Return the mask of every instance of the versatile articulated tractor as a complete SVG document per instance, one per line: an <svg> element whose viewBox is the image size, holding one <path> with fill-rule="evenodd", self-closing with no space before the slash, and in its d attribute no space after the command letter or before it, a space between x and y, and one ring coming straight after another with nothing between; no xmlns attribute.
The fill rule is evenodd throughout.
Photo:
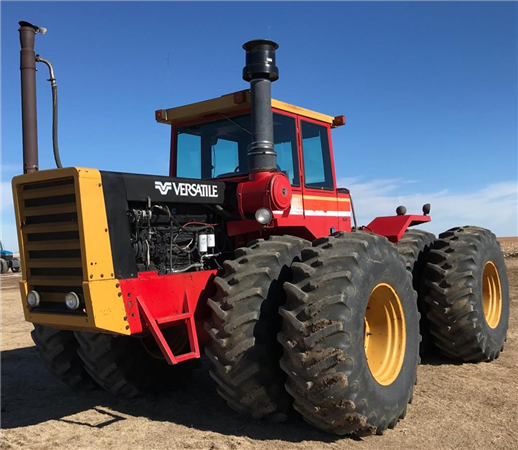
<svg viewBox="0 0 518 450"><path fill-rule="evenodd" d="M401 206L393 217L376 217L366 226L357 226L350 191L336 185L330 131L345 124L344 116L329 116L271 99L271 83L278 79L275 42L256 39L245 44L246 62L242 75L251 88L203 102L156 111L156 121L171 127L170 176L155 176L73 167L61 168L55 142L57 169L38 169L35 81L35 63L40 60L49 66L54 94L55 84L51 63L34 54L35 35L45 29L20 22L24 174L12 179L22 267L21 295L25 319L34 324L33 338L39 355L52 374L73 387L97 385L115 394L132 397L188 375L193 361L205 353L218 392L230 407L247 416L282 421L293 408L318 429L337 434L381 434L404 417L412 395L420 353L432 348L457 361L489 361L497 358L505 342L509 313L508 281L503 256L493 233L475 226L456 227L438 236L410 227L430 221L430 205L423 206L423 214L411 215Z"/></svg>

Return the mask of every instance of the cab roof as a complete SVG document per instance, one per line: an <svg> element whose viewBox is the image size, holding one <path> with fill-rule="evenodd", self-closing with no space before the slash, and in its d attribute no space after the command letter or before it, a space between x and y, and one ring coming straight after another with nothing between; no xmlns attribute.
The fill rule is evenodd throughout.
<svg viewBox="0 0 518 450"><path fill-rule="evenodd" d="M175 124L210 116L219 113L230 113L251 108L251 95L249 90L245 90L229 94L216 98L186 105L163 110L157 110L155 113L156 120L160 123L171 124ZM293 105L278 100L272 99L272 107L287 112L329 124L332 128L345 124L345 119L341 116L335 117L323 114ZM337 121L337 118L343 119Z"/></svg>

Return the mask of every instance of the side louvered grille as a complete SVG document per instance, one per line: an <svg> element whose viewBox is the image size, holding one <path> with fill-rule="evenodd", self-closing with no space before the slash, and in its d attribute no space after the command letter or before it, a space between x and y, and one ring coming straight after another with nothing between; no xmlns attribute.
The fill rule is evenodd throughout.
<svg viewBox="0 0 518 450"><path fill-rule="evenodd" d="M80 234L74 179L70 178L21 185L19 192L20 213L28 289L37 291L41 297L40 305L31 311L80 315L85 315L84 296L82 287L83 275ZM83 304L74 312L66 307L64 297L67 292L75 292Z"/></svg>

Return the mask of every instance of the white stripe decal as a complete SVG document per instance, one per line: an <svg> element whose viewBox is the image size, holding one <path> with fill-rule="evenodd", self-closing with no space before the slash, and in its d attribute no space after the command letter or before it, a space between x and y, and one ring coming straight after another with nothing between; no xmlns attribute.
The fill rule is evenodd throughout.
<svg viewBox="0 0 518 450"><path fill-rule="evenodd" d="M320 216L335 217L351 217L351 211L331 211L313 210L291 209L289 213L290 217L292 215ZM283 215L283 211L273 211L274 215Z"/></svg>

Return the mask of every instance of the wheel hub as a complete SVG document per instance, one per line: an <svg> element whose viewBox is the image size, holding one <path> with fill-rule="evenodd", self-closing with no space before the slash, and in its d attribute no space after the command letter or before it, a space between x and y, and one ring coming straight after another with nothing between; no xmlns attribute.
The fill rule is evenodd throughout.
<svg viewBox="0 0 518 450"><path fill-rule="evenodd" d="M399 374L404 360L406 345L406 324L401 300L395 290L389 285L385 283L380 283L373 289L368 302L364 320L364 350L369 369L374 379L380 384L386 386L392 384Z"/></svg>
<svg viewBox="0 0 518 450"><path fill-rule="evenodd" d="M499 275L495 265L492 261L488 261L485 265L483 273L483 279L482 292L484 316L489 327L493 329L499 324L502 310L502 293Z"/></svg>

